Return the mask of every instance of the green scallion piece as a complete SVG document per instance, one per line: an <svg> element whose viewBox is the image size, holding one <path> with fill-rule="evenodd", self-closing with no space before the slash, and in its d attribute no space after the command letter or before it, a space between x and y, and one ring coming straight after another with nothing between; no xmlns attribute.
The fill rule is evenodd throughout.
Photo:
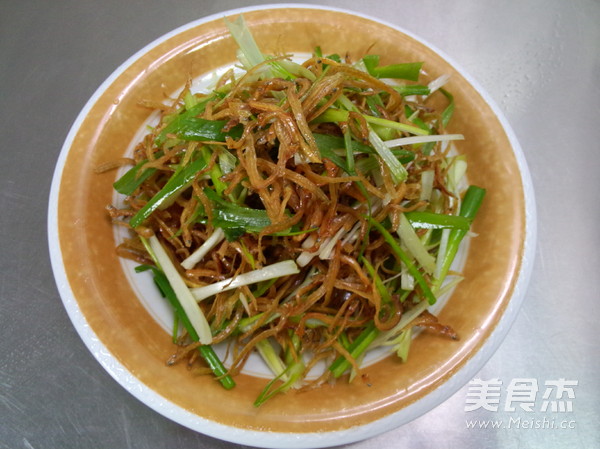
<svg viewBox="0 0 600 449"><path fill-rule="evenodd" d="M416 63L406 63L394 64L383 66L377 66L370 71L370 74L378 78L384 78L403 79L413 81L418 81L420 71L423 64L421 61Z"/></svg>
<svg viewBox="0 0 600 449"><path fill-rule="evenodd" d="M411 211L404 214L414 228L425 229L457 229L468 230L471 224L471 220L462 216L447 215L424 211Z"/></svg>
<svg viewBox="0 0 600 449"><path fill-rule="evenodd" d="M426 281L418 269L412 262L409 257L400 246L396 239L383 227L383 225L375 220L369 215L367 219L370 224L377 229L396 255L404 264L411 275L412 275L419 286L423 295L428 301L430 305L435 304L436 298Z"/></svg>
<svg viewBox="0 0 600 449"><path fill-rule="evenodd" d="M429 95L430 91L429 87L421 85L406 85L402 86L394 86L393 88L399 93L403 96L420 95Z"/></svg>
<svg viewBox="0 0 600 449"><path fill-rule="evenodd" d="M413 81L417 81L423 64L423 62L408 63L390 64L392 65L379 66L379 55L368 55L363 58L363 62L369 74L377 78L382 78L403 79Z"/></svg>
<svg viewBox="0 0 600 449"><path fill-rule="evenodd" d="M227 136L236 139L240 138L243 132L243 125L237 125L227 132L222 132L228 121L214 120L209 120L197 117L182 118L178 121L179 127L174 133L179 139L187 141L213 141L224 142Z"/></svg>
<svg viewBox="0 0 600 449"><path fill-rule="evenodd" d="M362 115L368 123L377 125L416 135L428 135L430 132L418 127L378 117L370 116L371 115ZM329 108L325 112L312 121L315 123L332 122L336 123L344 121L348 121L349 115L348 111L333 108Z"/></svg>
<svg viewBox="0 0 600 449"><path fill-rule="evenodd" d="M113 184L114 189L119 193L126 195L130 195L146 180L156 172L157 168L149 168L142 171L142 167L149 161L143 160L130 169L120 178Z"/></svg>
<svg viewBox="0 0 600 449"><path fill-rule="evenodd" d="M440 288L458 251L461 242L469 230L461 229L452 229L449 235L445 254L438 256L443 258L440 273L434 283L434 289ZM486 193L486 190L477 186L470 185L467 190L462 201L459 215L471 221L474 219L482 203Z"/></svg>
<svg viewBox="0 0 600 449"><path fill-rule="evenodd" d="M199 336L190 322L167 278L159 269L153 269L154 281L172 306L179 320L181 321L189 336L195 342L199 342ZM224 388L231 389L236 385L235 381L227 374L227 370L222 363L218 356L210 345L202 345L197 348L201 355Z"/></svg>
<svg viewBox="0 0 600 449"><path fill-rule="evenodd" d="M156 138L154 143L158 146L161 146L167 139L167 135L173 134L177 135L181 127L181 123L190 118L192 118L202 113L205 109L209 101L213 100L216 96L214 93L201 99L191 108L183 111L176 116L164 127Z"/></svg>
<svg viewBox="0 0 600 449"><path fill-rule="evenodd" d="M379 330L375 326L374 322L370 322L353 342L349 344L346 348L352 357L355 360L363 354L369 346L379 334ZM339 356L332 364L329 368L335 378L339 378L351 365L351 362L347 360L345 356Z"/></svg>
<svg viewBox="0 0 600 449"><path fill-rule="evenodd" d="M305 368L304 363L300 361L289 364L284 371L269 382L255 401L253 406L259 407L275 395L286 391L292 387L301 378ZM274 388L275 383L282 381L280 385Z"/></svg>
<svg viewBox="0 0 600 449"><path fill-rule="evenodd" d="M446 107L441 114L441 120L445 128L447 126L453 114L455 107L454 99L453 95L444 89L439 89L442 94L448 99L449 103Z"/></svg>
<svg viewBox="0 0 600 449"><path fill-rule="evenodd" d="M384 303L389 303L392 299L390 293L375 269L371 263L365 258L361 256L361 261L367 270L369 274L373 280L376 288L380 295L381 299Z"/></svg>
<svg viewBox="0 0 600 449"><path fill-rule="evenodd" d="M371 143L378 154L388 167L393 180L396 184L405 180L408 175L406 168L401 164L392 152L376 133L373 131L369 131L369 142Z"/></svg>
<svg viewBox="0 0 600 449"><path fill-rule="evenodd" d="M138 226L145 220L158 208L163 204L171 200L183 190L188 187L195 177L198 172L206 168L206 163L204 159L200 157L182 168L176 171L162 189L143 206L130 220L130 225L133 229Z"/></svg>

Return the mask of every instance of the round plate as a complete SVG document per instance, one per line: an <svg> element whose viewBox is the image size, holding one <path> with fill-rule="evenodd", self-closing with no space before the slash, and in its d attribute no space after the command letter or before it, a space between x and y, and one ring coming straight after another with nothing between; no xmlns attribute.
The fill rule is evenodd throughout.
<svg viewBox="0 0 600 449"><path fill-rule="evenodd" d="M76 119L61 152L51 188L48 227L51 258L57 284L66 309L79 334L99 362L123 387L156 411L185 426L220 439L261 447L322 447L358 441L402 425L438 405L469 381L488 359L504 337L521 304L531 268L535 238L535 209L531 182L521 150L513 134L497 107L475 82L447 58L421 40L395 26L344 10L282 4L265 7L235 10L195 21L162 37L131 57L102 84ZM432 76L452 75L446 87L455 97L456 110L449 131L465 134L458 149L469 157L469 181L487 189L487 195L473 228L478 237L472 239L464 269L465 280L457 287L439 315L441 321L452 325L462 339L453 342L427 333L420 334L413 343L408 363L403 364L391 356L364 369L364 380L280 395L257 409L252 404L266 380L245 374L238 377L235 390L226 391L209 376L195 377L182 365L167 367L165 362L173 349L168 335L142 304L114 252L115 233L103 207L112 202L115 173L94 174L96 165L121 157L152 112L138 104L143 100L158 101L182 88L185 82L235 61L236 46L224 24L223 17L235 18L242 12L259 45L265 53L310 53L318 44L325 53L338 53L356 58L368 53L381 55L383 63L425 61L424 69Z"/></svg>

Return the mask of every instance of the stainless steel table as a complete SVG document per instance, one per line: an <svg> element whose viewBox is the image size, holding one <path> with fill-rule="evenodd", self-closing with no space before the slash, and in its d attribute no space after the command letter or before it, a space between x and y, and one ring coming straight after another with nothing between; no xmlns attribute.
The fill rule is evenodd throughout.
<svg viewBox="0 0 600 449"><path fill-rule="evenodd" d="M514 129L529 163L536 192L539 218L538 246L533 274L525 303L506 341L471 383L440 406L402 428L346 447L387 449L403 447L521 448L600 447L598 359L600 280L600 2L588 0L466 1L431 0L412 2L399 0L359 1L324 0L317 3L353 9L391 22L419 35L448 54L479 81L501 107ZM129 395L95 361L71 326L55 287L48 256L45 227L48 192L53 168L63 141L77 113L97 87L120 63L147 43L174 28L202 16L250 4L244 0L202 1L28 1L4 0L0 2L0 131L3 174L0 181L0 448L242 448L198 434L165 419ZM472 401L484 383L502 394L494 412Z"/></svg>

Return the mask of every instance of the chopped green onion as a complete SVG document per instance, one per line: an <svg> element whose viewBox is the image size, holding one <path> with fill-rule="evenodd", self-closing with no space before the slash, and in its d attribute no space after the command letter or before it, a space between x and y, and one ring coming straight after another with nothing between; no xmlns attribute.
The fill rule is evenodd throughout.
<svg viewBox="0 0 600 449"><path fill-rule="evenodd" d="M442 271L446 256L449 237L451 230L450 228L446 228L442 230L439 242L437 258L436 263L436 269L434 275L434 279L438 279L440 280L433 286L434 292L439 293L441 285L443 282L442 275Z"/></svg>
<svg viewBox="0 0 600 449"><path fill-rule="evenodd" d="M381 115L379 108L384 106L384 104L379 94L374 94L376 95L369 95L365 97L366 102L372 114L377 117L380 117Z"/></svg>
<svg viewBox="0 0 600 449"><path fill-rule="evenodd" d="M177 134L182 126L181 123L190 118L192 118L202 113L205 109L207 104L215 98L215 94L211 94L198 101L199 102L190 109L183 111L177 115L164 127L156 138L154 143L158 146L161 146L167 140L167 136L173 134Z"/></svg>
<svg viewBox="0 0 600 449"><path fill-rule="evenodd" d="M192 340L198 342L199 337L191 323L187 317L176 295L164 273L158 269L154 269L154 280L159 289L169 301L175 312L174 327L178 321L181 321L189 336ZM206 362L213 373L218 377L220 382L225 389L230 389L236 386L235 381L227 374L227 370L212 347L208 345L202 345L197 348L202 357Z"/></svg>
<svg viewBox="0 0 600 449"><path fill-rule="evenodd" d="M203 259L205 255L225 238L225 234L221 228L217 228L205 242L199 247L189 256L185 260L181 262L182 267L186 269L190 269L194 267L199 261Z"/></svg>
<svg viewBox="0 0 600 449"><path fill-rule="evenodd" d="M113 184L114 189L119 193L126 195L130 195L146 180L155 173L157 169L152 167L141 171L142 167L149 161L143 160L130 169Z"/></svg>
<svg viewBox="0 0 600 449"><path fill-rule="evenodd" d="M245 67L248 71L253 67L267 60L260 50L255 40L242 15L240 15L233 23L226 18L225 22L232 36L238 45L243 55L242 62L244 62ZM286 79L294 78L286 69L276 61L272 61L269 66L276 76Z"/></svg>
<svg viewBox="0 0 600 449"><path fill-rule="evenodd" d="M213 164L209 172L209 175L218 195L221 195L226 188L227 188L227 184L220 179L223 174L219 165L217 164ZM203 146L200 150L200 157L204 158L205 164L208 166L210 163L212 155L210 150L207 146Z"/></svg>
<svg viewBox="0 0 600 449"><path fill-rule="evenodd" d="M405 137L392 140L388 140L384 142L386 146L391 147L395 147L403 145L411 145L432 142L439 142L459 140L464 140L464 136L461 134L445 134L441 135L415 136Z"/></svg>
<svg viewBox="0 0 600 449"><path fill-rule="evenodd" d="M394 350L395 350L398 357L405 363L407 362L410 347L412 340L412 328L408 328L403 331L399 335L395 342Z"/></svg>
<svg viewBox="0 0 600 449"><path fill-rule="evenodd" d="M372 74L372 72L379 64L380 56L378 55L367 55L362 58L362 61L364 65L364 66L369 74Z"/></svg>
<svg viewBox="0 0 600 449"><path fill-rule="evenodd" d="M406 212L404 215L409 221L413 228L426 229L458 229L467 230L470 228L471 220L465 217L441 214L425 211L412 211L410 212Z"/></svg>
<svg viewBox="0 0 600 449"><path fill-rule="evenodd" d="M236 139L241 137L243 130L243 126L238 124L225 133L223 130L228 121L214 120L209 120L198 117L181 118L178 123L179 127L174 132L179 139L187 141L214 141L223 142L229 137Z"/></svg>
<svg viewBox="0 0 600 449"><path fill-rule="evenodd" d="M205 345L209 345L212 341L212 336L210 327L202 311L197 303L166 252L160 243L157 237L153 235L148 240L149 245L152 250L160 269L163 271L181 304L184 311L192 326L197 333L200 342Z"/></svg>
<svg viewBox="0 0 600 449"><path fill-rule="evenodd" d="M394 64L383 66L374 67L370 72L372 75L378 78L383 78L404 79L412 81L418 81L420 71L423 64L421 61L417 63L408 63Z"/></svg>
<svg viewBox="0 0 600 449"><path fill-rule="evenodd" d="M374 322L371 321L351 344L346 348L350 354L352 358L356 360L360 355L364 353L369 346L379 334L379 330L375 326ZM335 378L340 377L351 366L351 362L347 360L345 356L341 355L330 365L329 369Z"/></svg>
<svg viewBox="0 0 600 449"><path fill-rule="evenodd" d="M415 279L407 270L405 266L402 267L400 279L401 279L401 289L407 291L413 291L415 288Z"/></svg>
<svg viewBox="0 0 600 449"><path fill-rule="evenodd" d="M417 127L386 119L365 114L363 116L368 123L382 126L404 132L406 132L417 135L426 135L430 132ZM312 121L315 123L328 122L336 122L348 121L349 115L348 111L333 108L329 108L325 112Z"/></svg>
<svg viewBox="0 0 600 449"><path fill-rule="evenodd" d="M404 79L417 82L423 62L411 63L404 63L379 66L379 55L366 55L362 60L369 74L378 78L385 78Z"/></svg>
<svg viewBox="0 0 600 449"><path fill-rule="evenodd" d="M349 128L346 127L344 131L344 144L346 151L346 160L348 168L347 172L351 174L355 174L354 152L353 148L353 144Z"/></svg>
<svg viewBox="0 0 600 449"><path fill-rule="evenodd" d="M191 289L191 293L196 301L200 301L221 292L238 288L247 285L271 279L300 273L298 267L293 260L287 260L281 262L275 263L259 269L235 276L235 277L197 288Z"/></svg>
<svg viewBox="0 0 600 449"><path fill-rule="evenodd" d="M238 161L236 157L229 151L223 147L215 146L219 154L219 165L223 174L227 174L231 172L236 168Z"/></svg>
<svg viewBox="0 0 600 449"><path fill-rule="evenodd" d="M133 229L138 226L151 215L153 211L173 200L181 191L188 187L195 177L198 172L206 168L206 163L203 158L199 158L175 172L163 188L142 207L130 220L130 225Z"/></svg>
<svg viewBox="0 0 600 449"><path fill-rule="evenodd" d="M273 284L277 281L277 278L273 278L273 279L261 282L258 286L256 290L252 292L253 295L258 298L268 291Z"/></svg>
<svg viewBox="0 0 600 449"><path fill-rule="evenodd" d="M450 75L446 74L444 74L430 82L428 86L430 90L430 94L438 90L439 89L447 83L450 77Z"/></svg>
<svg viewBox="0 0 600 449"><path fill-rule="evenodd" d="M443 254L439 254L438 257L442 257L441 267L439 275L435 280L434 285L434 289L439 289L445 278L458 251L461 241L466 235L468 231L463 229L454 229L449 233L447 246ZM467 190L463 199L460 210L459 215L473 221L481 205L486 192L485 189L471 185Z"/></svg>
<svg viewBox="0 0 600 449"><path fill-rule="evenodd" d="M372 279L373 277L374 284L383 302L387 303L391 302L391 296L388 290L375 269L369 261L365 258L361 256L361 261L367 270Z"/></svg>
<svg viewBox="0 0 600 449"><path fill-rule="evenodd" d="M276 62L289 73L297 77L302 77L314 82L317 79L314 73L305 67L292 61L285 59L283 59Z"/></svg>
<svg viewBox="0 0 600 449"><path fill-rule="evenodd" d="M285 381L288 378L285 375L286 366L274 349L268 338L267 339L261 340L256 343L256 347L259 353L271 371L279 378Z"/></svg>
<svg viewBox="0 0 600 449"><path fill-rule="evenodd" d="M350 173L350 169L346 160L339 156L334 150L338 148L344 148L344 139L338 137L322 134L314 133L314 138L318 149L322 158L328 159L347 173Z"/></svg>
<svg viewBox="0 0 600 449"><path fill-rule="evenodd" d="M375 220L370 216L367 217L369 223L377 229L396 255L404 264L410 274L414 277L421 289L422 293L429 303L431 305L435 304L436 298L424 278L398 243L394 238L383 226L383 225Z"/></svg>
<svg viewBox="0 0 600 449"><path fill-rule="evenodd" d="M408 174L406 169L398 160L383 141L381 139L374 131L369 131L369 141L382 159L389 169L393 180L395 183L399 183L405 180Z"/></svg>
<svg viewBox="0 0 600 449"><path fill-rule="evenodd" d="M220 197L211 189L205 187L204 194L214 203L212 223L213 227L223 229L229 241L235 240L237 238L231 238L229 231L233 231L236 236L241 235L246 232L259 232L272 223L266 211L261 209L254 209L242 206L226 201Z"/></svg>
<svg viewBox="0 0 600 449"><path fill-rule="evenodd" d="M405 85L401 86L393 86L394 90L395 90L403 96L420 95L429 95L430 91L429 87L420 85Z"/></svg>
<svg viewBox="0 0 600 449"><path fill-rule="evenodd" d="M443 110L441 115L442 123L446 128L453 114L455 106L454 97L449 92L444 89L440 89L440 91L449 101L448 106Z"/></svg>
<svg viewBox="0 0 600 449"><path fill-rule="evenodd" d="M368 156L370 157L361 158L355 162L355 169L359 172L365 174L378 169L379 165L378 159L374 156ZM398 159L400 163L405 164L415 159L415 153L409 150L399 149L391 149L392 154Z"/></svg>
<svg viewBox="0 0 600 449"><path fill-rule="evenodd" d="M409 221L405 215L401 213L399 226L397 232L407 250L417 261L427 273L432 274L435 270L435 258L429 253L415 232Z"/></svg>
<svg viewBox="0 0 600 449"><path fill-rule="evenodd" d="M271 380L266 386L254 403L254 407L259 407L275 395L286 391L295 385L301 377L305 369L303 361L299 361L289 365L285 371L280 375ZM281 385L274 389L271 388L279 381L282 380L284 376L288 378Z"/></svg>
<svg viewBox="0 0 600 449"><path fill-rule="evenodd" d="M421 189L419 199L422 201L430 201L433 190L433 186L435 178L435 174L434 170L426 170L421 173Z"/></svg>
<svg viewBox="0 0 600 449"><path fill-rule="evenodd" d="M448 190L454 193L458 193L459 185L465 174L467 170L467 163L464 156L459 156L454 158L448 170L447 175Z"/></svg>
<svg viewBox="0 0 600 449"><path fill-rule="evenodd" d="M191 109L199 103L199 99L193 94L189 91L188 90L184 96L184 106L186 110L190 110Z"/></svg>
<svg viewBox="0 0 600 449"><path fill-rule="evenodd" d="M240 15L233 23L226 18L224 18L225 23L234 39L243 53L248 63L247 70L265 61L265 57L260 50L252 34L246 24L243 15Z"/></svg>

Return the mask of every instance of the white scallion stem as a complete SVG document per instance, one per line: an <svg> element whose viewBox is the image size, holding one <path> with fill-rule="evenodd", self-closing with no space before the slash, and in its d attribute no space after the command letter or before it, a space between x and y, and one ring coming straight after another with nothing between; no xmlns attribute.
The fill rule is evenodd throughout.
<svg viewBox="0 0 600 449"><path fill-rule="evenodd" d="M403 166L389 148L383 141L374 131L370 130L368 135L369 141L379 155L390 170L393 181L397 184L405 180L408 174L405 167Z"/></svg>
<svg viewBox="0 0 600 449"><path fill-rule="evenodd" d="M461 183L466 173L468 164L463 158L456 158L451 165L448 171L447 178L449 191L455 193L458 198L461 195L458 195L460 189Z"/></svg>
<svg viewBox="0 0 600 449"><path fill-rule="evenodd" d="M299 273L298 265L292 260L286 260L255 270L221 281L202 287L191 289L191 293L196 300L200 301L221 292L227 291L247 285L280 277Z"/></svg>
<svg viewBox="0 0 600 449"><path fill-rule="evenodd" d="M281 376L281 381L288 381L288 376L284 374L286 367L285 363L281 359L277 354L275 350L268 339L257 341L256 347L260 355L263 359L269 368L275 376Z"/></svg>
<svg viewBox="0 0 600 449"><path fill-rule="evenodd" d="M326 242L326 244L322 245L319 254L319 258L322 260L330 259L334 248L337 242L347 231L342 227L335 235Z"/></svg>
<svg viewBox="0 0 600 449"><path fill-rule="evenodd" d="M227 20L225 22L231 34L238 45L246 60L244 64L248 70L254 66L262 63L265 59L248 28L241 14L233 23Z"/></svg>
<svg viewBox="0 0 600 449"><path fill-rule="evenodd" d="M405 145L422 144L420 143L438 142L464 140L464 136L461 134L444 134L442 135L412 136L395 139L384 141L384 144L389 148Z"/></svg>
<svg viewBox="0 0 600 449"><path fill-rule="evenodd" d="M428 87L430 91L429 95L430 95L445 85L448 81L451 75L445 74L432 81L428 84Z"/></svg>
<svg viewBox="0 0 600 449"><path fill-rule="evenodd" d="M404 214L400 215L400 223L397 232L403 244L409 252L425 270L428 274L433 274L436 268L436 262L434 257L427 250L414 230L412 226Z"/></svg>
<svg viewBox="0 0 600 449"><path fill-rule="evenodd" d="M248 315L249 316L253 315L252 314L249 308L249 307L246 296L242 293L239 293L239 299L242 304Z"/></svg>
<svg viewBox="0 0 600 449"><path fill-rule="evenodd" d="M206 254L225 238L225 234L221 228L216 228L212 235L193 253L187 258L181 262L182 267L188 270L193 268L199 261L203 259Z"/></svg>
<svg viewBox="0 0 600 449"><path fill-rule="evenodd" d="M188 318L191 324L196 331L199 337L200 343L207 345L212 343L212 336L210 327L203 313L173 263L156 236L152 236L148 240L150 246L163 272L167 278Z"/></svg>
<svg viewBox="0 0 600 449"><path fill-rule="evenodd" d="M403 271L401 274L401 287L403 290L410 291L414 290L415 285L415 281L413 276L408 273L408 271Z"/></svg>
<svg viewBox="0 0 600 449"><path fill-rule="evenodd" d="M315 252L304 251L296 258L296 263L301 267L305 266L318 254L316 250ZM302 247L303 249L307 249L313 246L316 242L316 238L313 233L304 240Z"/></svg>
<svg viewBox="0 0 600 449"><path fill-rule="evenodd" d="M430 201L432 193L435 174L434 170L426 170L421 173L421 182L420 201Z"/></svg>

